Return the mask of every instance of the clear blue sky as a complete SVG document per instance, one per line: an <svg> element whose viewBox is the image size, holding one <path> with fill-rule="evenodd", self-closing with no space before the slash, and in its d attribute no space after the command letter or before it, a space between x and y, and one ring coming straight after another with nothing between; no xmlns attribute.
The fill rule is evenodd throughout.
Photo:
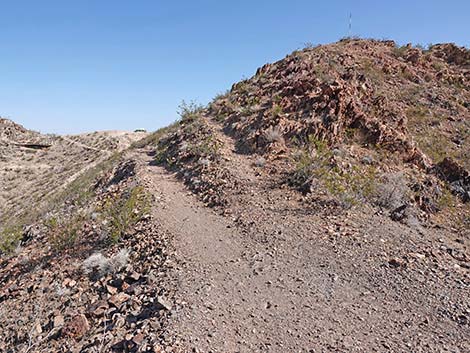
<svg viewBox="0 0 470 353"><path fill-rule="evenodd" d="M250 77L260 65L280 59L309 41L315 44L332 42L347 35L349 11L353 14L353 36L396 39L399 43L420 43L455 42L460 45L470 46L470 0L451 1L422 0L416 1L317 1L195 0L191 1L125 0L56 0L0 1L0 114L41 132L72 133L108 129L132 130L141 127L154 130L175 120L177 107L182 99L207 103L216 93L224 91L243 77Z"/></svg>

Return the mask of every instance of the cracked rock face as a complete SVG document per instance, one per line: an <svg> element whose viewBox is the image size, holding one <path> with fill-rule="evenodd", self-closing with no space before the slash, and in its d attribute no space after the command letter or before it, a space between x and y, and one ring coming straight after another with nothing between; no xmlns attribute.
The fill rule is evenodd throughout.
<svg viewBox="0 0 470 353"><path fill-rule="evenodd" d="M457 195L465 202L470 202L470 173L466 170L454 160L451 158L445 158L443 161L436 165L436 169L444 179L450 183L450 187L453 193Z"/></svg>

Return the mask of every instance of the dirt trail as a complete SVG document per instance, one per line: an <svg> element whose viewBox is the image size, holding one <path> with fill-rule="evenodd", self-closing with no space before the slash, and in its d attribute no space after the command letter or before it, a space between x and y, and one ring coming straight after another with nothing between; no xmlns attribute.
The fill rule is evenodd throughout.
<svg viewBox="0 0 470 353"><path fill-rule="evenodd" d="M170 322L168 330L175 338L172 343L184 351L190 348L226 352L268 350L279 350L284 346L292 349L297 346L299 331L307 330L306 322L302 323L301 313L309 300L294 300L295 293L285 286L285 281L297 276L298 269L293 269L293 273L289 273L288 268L272 260L284 251L258 243L235 227L231 220L217 215L202 205L171 175L160 167L146 164L143 178L155 193L157 199L156 218L164 228L174 234L174 245L178 252L178 259L181 266L174 274L179 283L179 296L188 302L176 311ZM293 315L297 315L300 327L289 329L291 324L281 319ZM298 306L299 311L292 311L292 306ZM323 283L325 278L319 278Z"/></svg>
<svg viewBox="0 0 470 353"><path fill-rule="evenodd" d="M73 144L85 149L101 153L105 153L108 157L109 156L114 152L96 148L87 144L85 144L79 141L72 139L65 135L59 137L61 138L61 139L71 144Z"/></svg>
<svg viewBox="0 0 470 353"><path fill-rule="evenodd" d="M402 247L404 252L417 251L428 244L421 234L404 226L382 221L372 215L355 220L359 229L354 236L337 236L331 229L339 230L340 227L319 215L299 213L284 200L282 194L261 198L257 193L253 196L259 203L247 202L245 211L257 221L249 227L239 226L232 218L219 215L199 202L176 178L162 167L153 165L150 158L143 153L136 156L139 162L138 174L156 198L155 217L164 230L172 233L177 263L172 276L175 280L178 303L173 309L167 327L167 340L174 351L227 352L315 352L342 351L346 352L381 351L407 352L411 346L416 353L454 349L457 353L466 349L464 337L469 332L448 318L435 315L437 311L466 295L463 288L456 288L452 281L439 285L439 274L424 274L423 270L405 272L387 265L393 249ZM444 295L451 296L446 303L441 302ZM339 223L346 226L349 220L341 219ZM259 207L260 203L270 203L269 207ZM261 211L263 218L256 218Z"/></svg>

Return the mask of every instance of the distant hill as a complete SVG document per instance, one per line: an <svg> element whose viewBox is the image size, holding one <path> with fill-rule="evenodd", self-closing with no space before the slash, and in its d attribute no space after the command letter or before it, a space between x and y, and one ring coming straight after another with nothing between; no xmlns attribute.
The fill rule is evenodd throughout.
<svg viewBox="0 0 470 353"><path fill-rule="evenodd" d="M0 119L0 183L2 187L0 191L0 226L7 224L16 224L23 218L27 219L43 207L47 207L52 198L86 170L91 168L118 152L126 148L133 142L144 137L144 133L110 132L97 132L85 134L64 136L54 135L45 135L27 129L7 119Z"/></svg>

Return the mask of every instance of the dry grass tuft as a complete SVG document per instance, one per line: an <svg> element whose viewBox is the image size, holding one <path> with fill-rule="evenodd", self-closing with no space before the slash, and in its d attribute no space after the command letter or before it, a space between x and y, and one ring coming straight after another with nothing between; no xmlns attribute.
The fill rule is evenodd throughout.
<svg viewBox="0 0 470 353"><path fill-rule="evenodd" d="M115 255L109 258L100 253L93 254L89 257L83 262L82 267L84 273L89 275L94 273L100 276L105 276L109 274L113 274L118 272L124 268L127 264L129 260L129 251L126 249L122 249Z"/></svg>

